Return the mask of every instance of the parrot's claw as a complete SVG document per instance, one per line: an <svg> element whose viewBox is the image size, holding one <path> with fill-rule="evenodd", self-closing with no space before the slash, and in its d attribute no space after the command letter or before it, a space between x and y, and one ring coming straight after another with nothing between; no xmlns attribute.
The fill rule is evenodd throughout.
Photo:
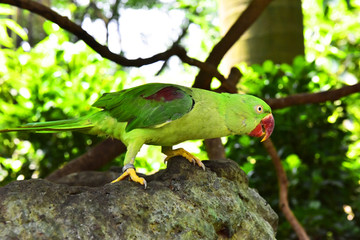
<svg viewBox="0 0 360 240"><path fill-rule="evenodd" d="M128 164L123 167L123 174L116 179L111 182L112 183L118 182L124 179L128 176L130 177L129 180L139 183L144 186L145 190L147 187L147 183L145 179L137 175L133 164Z"/></svg>
<svg viewBox="0 0 360 240"><path fill-rule="evenodd" d="M182 148L178 148L180 149L170 150L165 152L165 153L167 156L164 161L166 163L171 158L175 156L181 156L187 159L187 160L195 165L196 164L200 167L205 171L205 166L200 159L194 156L193 155Z"/></svg>

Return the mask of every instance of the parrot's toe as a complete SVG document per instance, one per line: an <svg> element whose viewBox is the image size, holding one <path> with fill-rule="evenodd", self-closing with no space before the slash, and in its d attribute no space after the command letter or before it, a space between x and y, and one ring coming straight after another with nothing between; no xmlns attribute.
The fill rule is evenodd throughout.
<svg viewBox="0 0 360 240"><path fill-rule="evenodd" d="M197 165L203 169L205 172L205 166L200 159L197 159L195 160Z"/></svg>
<svg viewBox="0 0 360 240"><path fill-rule="evenodd" d="M147 187L147 183L145 179L137 175L133 164L128 164L124 166L123 170L123 174L116 179L111 182L112 183L118 182L124 179L129 176L129 180L139 183L144 186L145 190Z"/></svg>
<svg viewBox="0 0 360 240"><path fill-rule="evenodd" d="M200 159L194 156L193 155L182 148L178 148L180 149L170 150L165 152L165 153L167 156L165 160L164 161L165 163L171 158L175 156L181 156L187 159L187 160L195 165L196 164L200 167L205 171L205 166Z"/></svg>

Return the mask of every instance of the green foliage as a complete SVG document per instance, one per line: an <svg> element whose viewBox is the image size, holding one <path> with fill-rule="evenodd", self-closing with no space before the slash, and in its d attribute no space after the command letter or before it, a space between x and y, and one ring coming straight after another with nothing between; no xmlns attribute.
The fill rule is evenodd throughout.
<svg viewBox="0 0 360 240"><path fill-rule="evenodd" d="M276 123L272 139L278 151L289 180L289 201L292 209L312 239L357 239L360 233L359 215L360 211L359 195L360 191L360 161L359 157L360 139L359 93L339 100L318 104L295 106L273 111ZM360 38L357 21L359 9L348 10L345 2L338 2L326 12L326 17L320 1L303 1L305 32L306 60L302 57L296 58L292 65L276 65L270 61L249 67L243 65L239 66L243 74L239 87L243 91L267 98L282 97L299 93L324 91L350 84L358 83L360 63ZM261 145L250 137L230 137L225 148L229 158L237 160L241 166L250 176L250 184L257 189L270 203L274 209L279 209L277 181L272 163ZM285 218L280 214L281 219L277 236L278 239L297 239Z"/></svg>
<svg viewBox="0 0 360 240"><path fill-rule="evenodd" d="M315 239L323 239L327 236L332 236L327 239L347 239L356 236L360 233L360 228L355 219L349 222L343 208L346 204L351 207L356 216L360 211L359 196L359 175L360 171L358 155L349 154L350 150L349 145L359 145L359 129L355 129L351 126L360 124L359 118L352 114L354 106L359 106L360 101L356 96L332 102L317 104L295 106L273 111L276 122L275 130L271 138L277 147L289 180L289 201L294 212L309 234ZM243 91L267 98L281 97L304 92L317 92L340 85L335 75L328 74L325 69L319 69L314 62L309 63L302 57L297 57L291 66L286 64L276 65L269 61L250 67L243 65L239 66L244 75L239 86ZM237 137L229 138L226 147L228 157L237 161L240 165L250 176L250 184L257 189L270 203L274 209L278 209L278 194L277 181L271 160L260 143L256 139L252 139L247 136ZM288 239L293 231L285 220L281 218L278 234L278 239Z"/></svg>
<svg viewBox="0 0 360 240"><path fill-rule="evenodd" d="M289 180L289 201L295 214L313 239L357 239L360 234L360 204L359 200L360 184L360 127L359 94L355 94L334 102L296 106L274 111L276 125L272 138L280 156ZM5 47L0 50L0 128L13 127L27 122L57 120L76 117L90 112L90 106L102 93L120 89L127 83L127 75L122 68L102 58L80 41L74 42L73 37L63 32L54 24L47 22L43 26L48 36L28 52L21 48L13 50L14 44L7 31L11 29L25 41L24 31L7 18L15 12L3 4L0 9L0 43ZM323 91L357 83L360 76L360 34L358 23L359 4L353 1L351 7L343 1L304 0L303 4L306 56L296 58L292 65L283 64L277 65L270 61L254 66L238 65L243 75L238 87L241 91L265 98L280 98L298 93ZM42 177L84 152L101 139L83 134L66 132L57 134L5 133L0 135L0 178L2 185L16 179ZM86 16L93 20L100 19L104 21L119 19L120 8L145 8L158 7L165 11L179 9L184 12L192 28L201 29L197 32L202 46L196 46L195 57L203 60L219 37L216 13L217 1L200 1L186 0L169 2L153 1L125 1L123 6L118 0L109 4L105 1L90 2L61 0L54 2L54 7L70 12L77 23L81 23ZM226 153L228 157L237 161L250 177L250 182L279 214L277 181L271 160L258 140L247 136L229 138L226 144ZM159 159L159 149L140 152L138 171L149 172L162 165L153 159ZM281 214L277 239L296 239L292 229ZM170 82L180 76L171 70L166 73ZM192 42L188 36L181 43L190 49ZM184 69L194 75L194 69L185 65ZM119 156L115 165L123 160Z"/></svg>
<svg viewBox="0 0 360 240"><path fill-rule="evenodd" d="M10 37L8 33L8 29L11 30L20 37L24 40L27 40L27 35L23 28L15 21L11 19L9 19L9 16L13 16L15 12L14 9L9 6L5 5L0 5L0 45L10 48L14 47L14 38Z"/></svg>
<svg viewBox="0 0 360 240"><path fill-rule="evenodd" d="M103 93L123 88L125 73L114 64L102 58L82 42L70 43L67 35L54 24L47 22L44 29L50 35L27 53L21 47L15 51L4 49L0 52L1 67L0 72L0 110L1 114L0 123L1 128L11 127L30 122L57 120L77 117L89 113L91 104ZM54 170L59 168L63 163L85 152L89 147L102 139L78 133L64 132L65 133L47 134L25 133L18 134L14 133L5 133L0 135L0 150L1 154L0 163L0 179L3 184L18 178L44 177Z"/></svg>

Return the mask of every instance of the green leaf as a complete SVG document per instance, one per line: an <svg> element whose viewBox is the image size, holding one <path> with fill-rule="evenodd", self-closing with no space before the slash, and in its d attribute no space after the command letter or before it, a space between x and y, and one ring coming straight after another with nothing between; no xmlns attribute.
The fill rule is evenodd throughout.
<svg viewBox="0 0 360 240"><path fill-rule="evenodd" d="M28 37L26 31L17 23L14 20L10 19L4 19L3 21L7 27L17 34L20 37L24 40L28 40Z"/></svg>
<svg viewBox="0 0 360 240"><path fill-rule="evenodd" d="M3 22L1 20L0 23L0 45L2 45L6 47L11 48L13 47L13 42L11 38L9 36L7 32L7 29L5 25L1 23Z"/></svg>

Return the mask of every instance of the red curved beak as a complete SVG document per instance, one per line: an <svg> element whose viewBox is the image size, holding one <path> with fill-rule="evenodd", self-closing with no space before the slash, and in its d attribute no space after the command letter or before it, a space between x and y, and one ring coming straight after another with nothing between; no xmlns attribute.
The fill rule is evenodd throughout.
<svg viewBox="0 0 360 240"><path fill-rule="evenodd" d="M262 119L260 123L249 133L249 136L256 137L260 137L264 136L261 141L262 142L269 138L273 131L275 124L274 119L272 114L270 113Z"/></svg>

